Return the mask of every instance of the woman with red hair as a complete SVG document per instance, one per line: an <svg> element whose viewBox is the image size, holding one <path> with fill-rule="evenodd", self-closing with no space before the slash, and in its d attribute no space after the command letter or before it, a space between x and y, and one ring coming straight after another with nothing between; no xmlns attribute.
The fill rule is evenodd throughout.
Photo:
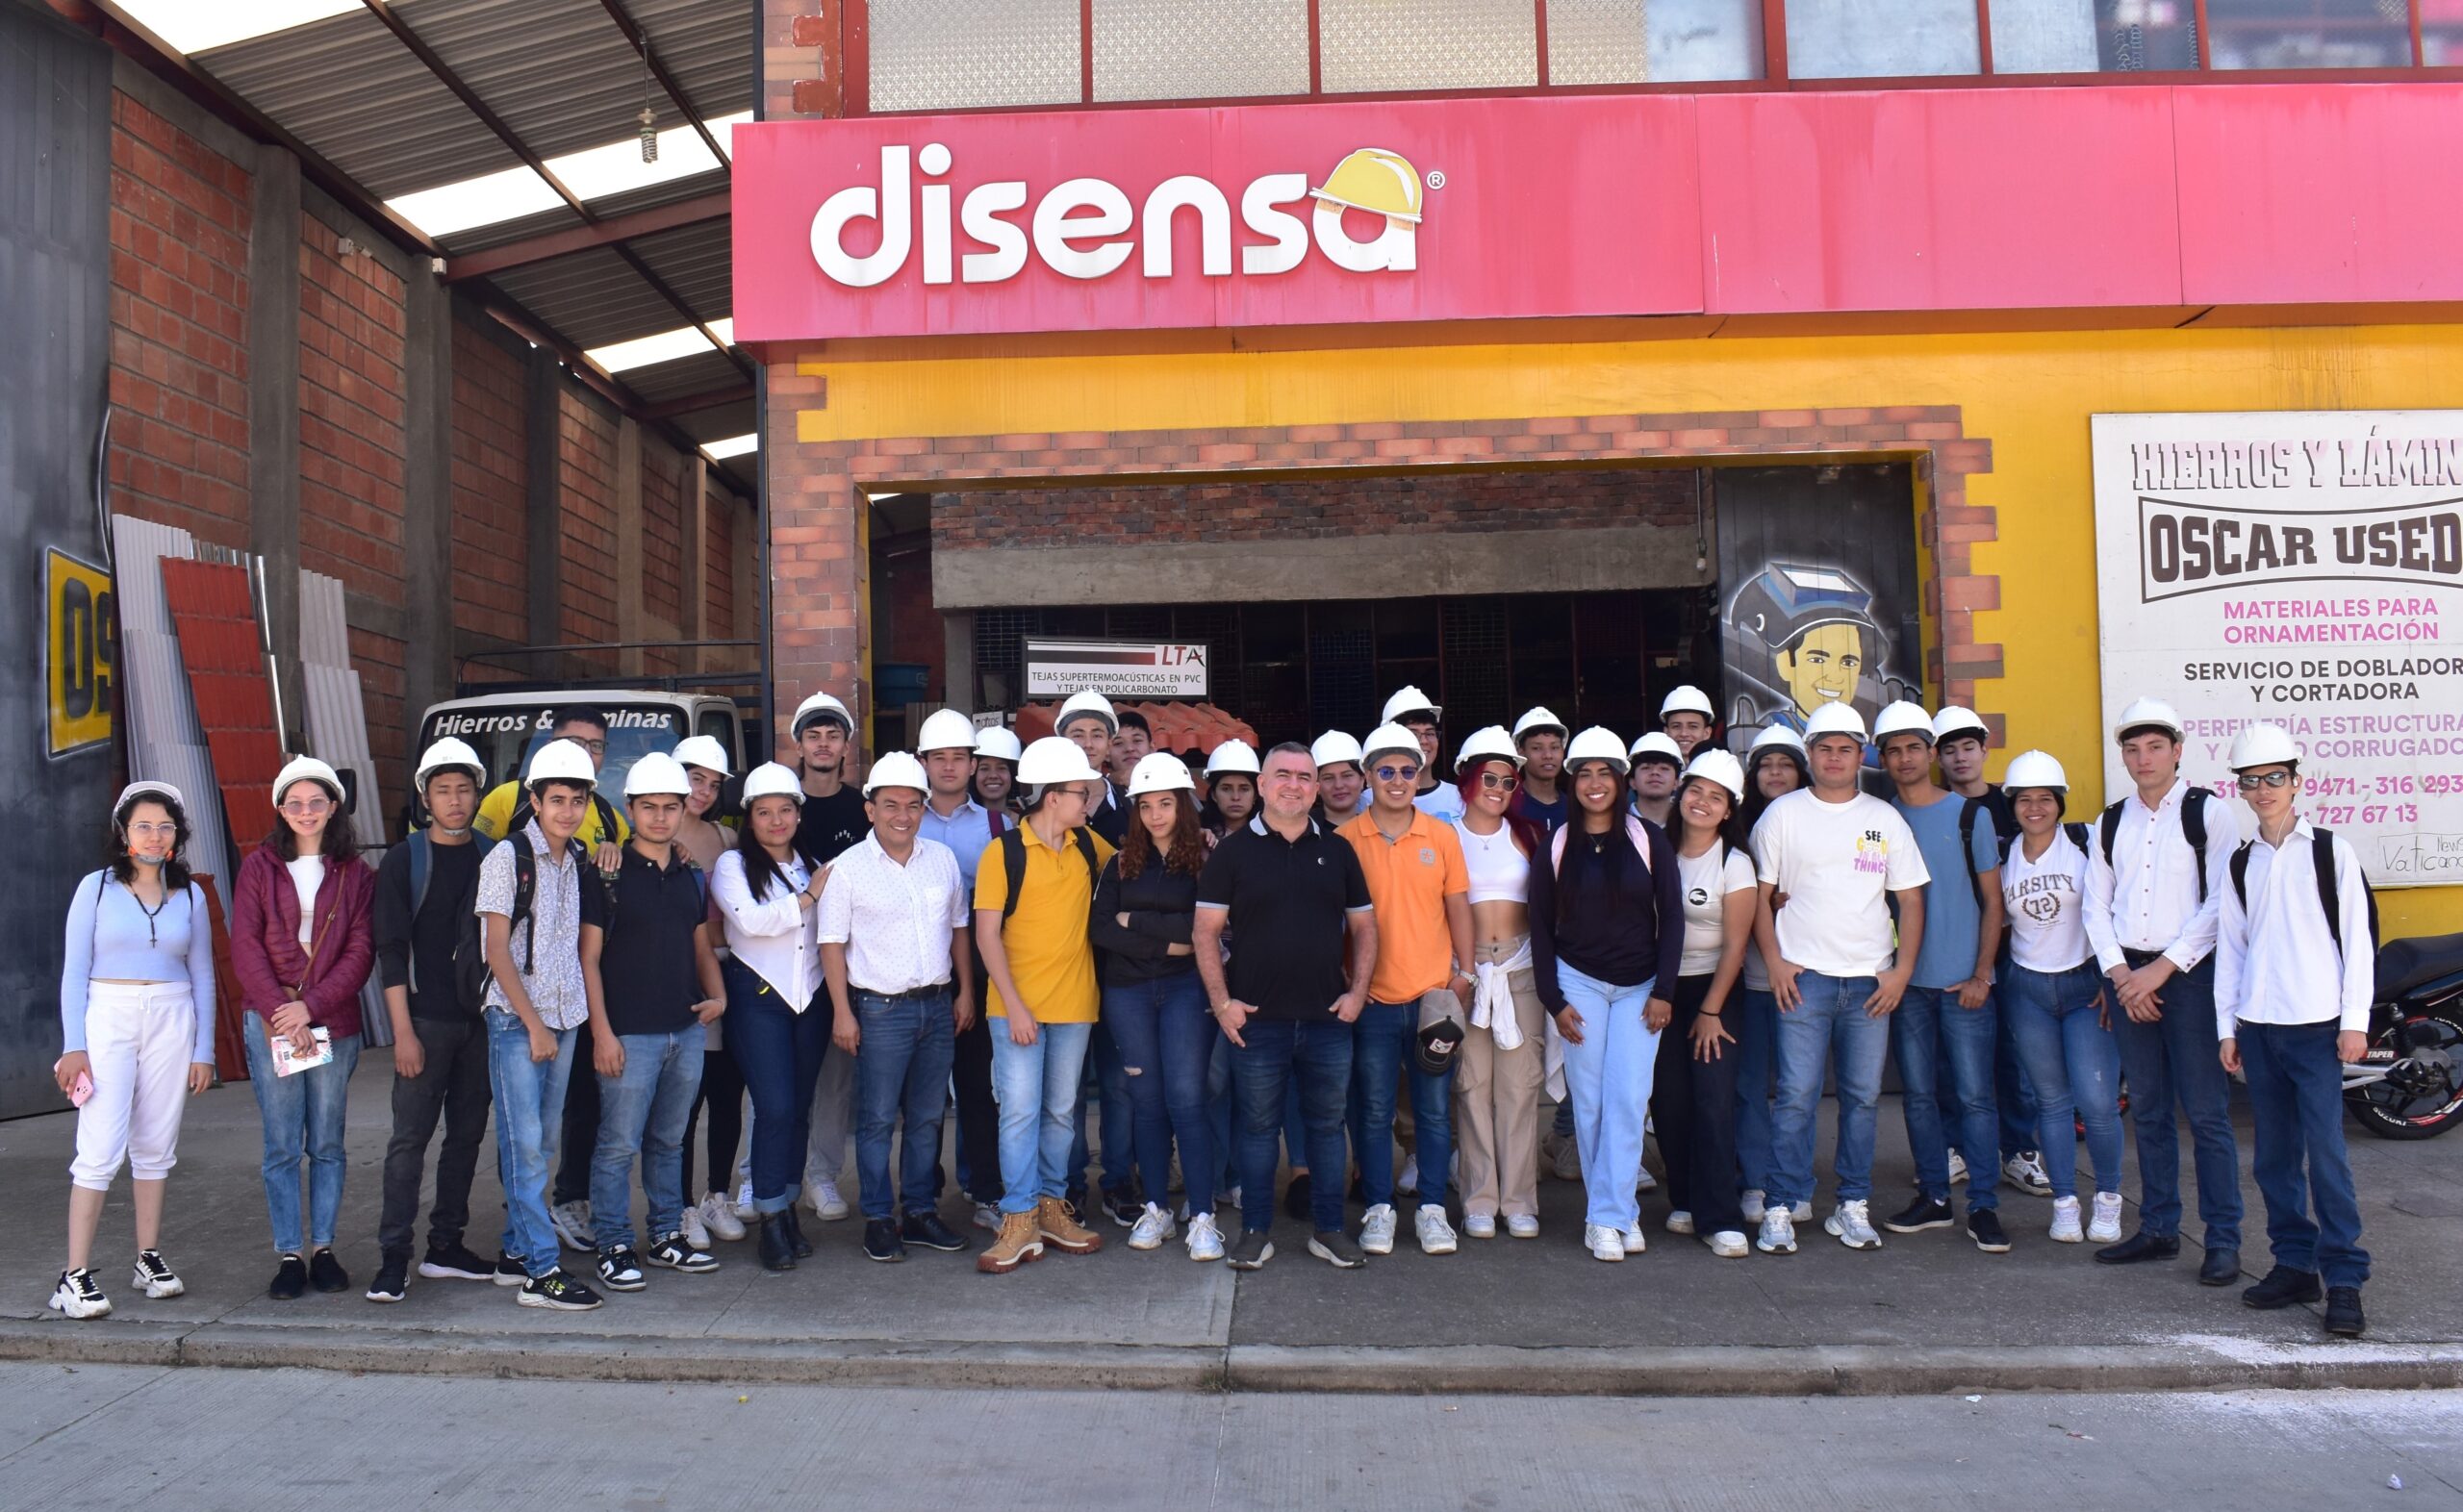
<svg viewBox="0 0 2463 1512"><path fill-rule="evenodd" d="M1527 898L1530 867L1544 839L1535 824L1510 812L1522 760L1501 725L1473 733L1460 752L1457 779L1464 813L1455 822L1468 872L1477 986L1470 1031L1461 1047L1455 1093L1464 1231L1473 1239L1494 1238L1500 1212L1512 1238L1536 1238L1538 1100L1544 1075L1545 1015L1533 979Z"/></svg>

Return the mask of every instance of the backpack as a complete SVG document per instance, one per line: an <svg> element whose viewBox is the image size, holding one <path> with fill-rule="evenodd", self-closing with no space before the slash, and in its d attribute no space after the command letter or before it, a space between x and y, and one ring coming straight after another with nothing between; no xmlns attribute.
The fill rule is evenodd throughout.
<svg viewBox="0 0 2463 1512"><path fill-rule="evenodd" d="M2340 885L2336 873L2332 830L2313 826L2312 862L2319 900L2341 955L2348 948L2343 936L2340 909ZM2235 894L2245 912L2247 906L2246 877L2248 857L2256 840L2244 842L2235 851L2229 863L2230 876ZM2362 887L2367 903L2368 945L2374 951L2380 929L2374 890L2363 877Z"/></svg>
<svg viewBox="0 0 2463 1512"><path fill-rule="evenodd" d="M1003 911L1003 924L1018 908L1027 871L1027 855L1022 829L1014 827L1002 832L998 837L1007 887ZM1072 830L1072 836L1088 870L1091 888L1100 885L1101 869L1088 829L1084 825Z"/></svg>
<svg viewBox="0 0 2463 1512"><path fill-rule="evenodd" d="M460 907L450 960L456 1000L465 1010L475 1013L483 1006L490 974L485 958L482 923L477 914L468 906ZM425 829L415 830L407 840L411 894L410 916L415 922L425 898L432 868L432 844ZM474 831L470 841L482 862L495 843ZM415 950L410 967L410 989L415 995L419 990Z"/></svg>
<svg viewBox="0 0 2463 1512"><path fill-rule="evenodd" d="M2181 820L2183 835L2193 849L2196 863L2198 902L2202 907L2207 897L2206 855L2207 832L2204 808L2213 795L2202 788L2191 787L2185 791ZM2122 811L2124 800L2112 803L2102 814L2100 823L2101 853L2108 869L2113 867L2113 850Z"/></svg>
<svg viewBox="0 0 2463 1512"><path fill-rule="evenodd" d="M515 829L505 843L514 846L515 892L508 928L521 930L523 945L521 971L526 976L535 970L535 924L534 908L537 879L537 858L524 828ZM588 851L576 836L566 841L568 856L583 875L593 871Z"/></svg>
<svg viewBox="0 0 2463 1512"><path fill-rule="evenodd" d="M2064 822L2060 828L2084 856L2089 853L2090 840L2089 826L2083 822ZM2005 866L2010 864L2023 835L2015 835L2002 842L2000 851Z"/></svg>
<svg viewBox="0 0 2463 1512"><path fill-rule="evenodd" d="M618 843L620 835L614 812L606 797L595 789L591 793L591 804L598 821L600 835L607 843ZM516 805L507 822L507 838L521 834L527 825L535 819L535 814L527 788L521 790Z"/></svg>
<svg viewBox="0 0 2463 1512"><path fill-rule="evenodd" d="M1980 912L1984 902L1980 877L1974 862L1972 842L1979 813L1990 813L1993 818L1998 850L2006 859L2011 845L2018 837L2015 826L2010 834L1999 834L1999 814L1985 798L1967 798L1958 824L1962 857L1976 906ZM2083 854L2087 849L2084 839L2077 841ZM2078 827L2083 834L2084 825Z"/></svg>

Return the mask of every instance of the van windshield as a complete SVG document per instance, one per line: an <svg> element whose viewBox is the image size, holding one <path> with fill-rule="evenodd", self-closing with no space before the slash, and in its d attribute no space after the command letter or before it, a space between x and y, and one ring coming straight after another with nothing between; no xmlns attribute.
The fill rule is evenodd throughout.
<svg viewBox="0 0 2463 1512"><path fill-rule="evenodd" d="M546 722L559 702L545 699L537 706L444 708L430 716L420 746L447 735L470 743L487 767L489 788L519 777L533 752L550 738ZM599 790L621 807L623 779L633 762L649 751L669 751L688 734L685 711L667 704L612 702L600 704L609 721L605 758L599 775Z"/></svg>

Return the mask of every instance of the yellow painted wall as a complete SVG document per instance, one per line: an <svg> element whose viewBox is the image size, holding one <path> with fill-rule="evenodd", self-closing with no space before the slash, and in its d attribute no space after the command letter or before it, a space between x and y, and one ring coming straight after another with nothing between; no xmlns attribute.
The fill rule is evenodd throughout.
<svg viewBox="0 0 2463 1512"><path fill-rule="evenodd" d="M1961 405L1966 434L1992 441L1993 471L1969 479L1968 503L1997 508L1999 541L1976 547L1973 570L2001 577L2001 610L1977 615L1976 640L2004 645L2006 678L1979 685L1978 704L2007 716L2010 752L2039 746L2057 754L2077 781L2077 812L2102 800L2089 416L2103 412L2463 408L2463 326L2388 326L1775 338L1396 346L1312 350L1018 354L806 359L802 370L827 375L828 407L799 416L800 440L1228 427L1802 408ZM2380 901L2389 935L2463 930L2463 888L2386 892Z"/></svg>

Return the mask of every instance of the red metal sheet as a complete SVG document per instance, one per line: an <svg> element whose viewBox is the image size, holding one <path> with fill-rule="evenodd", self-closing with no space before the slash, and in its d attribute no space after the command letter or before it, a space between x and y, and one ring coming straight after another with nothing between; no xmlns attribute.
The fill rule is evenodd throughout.
<svg viewBox="0 0 2463 1512"><path fill-rule="evenodd" d="M1241 740L1255 746L1258 740L1253 728L1211 703L1141 701L1115 704L1116 713L1135 712L1148 719L1155 749L1179 752L1193 748L1209 753L1226 740ZM1052 734L1059 705L1056 701L1027 703L1017 711L1012 732L1025 743Z"/></svg>
<svg viewBox="0 0 2463 1512"><path fill-rule="evenodd" d="M193 873L193 879L205 893L213 940L216 1000L215 1048L217 1071L223 1081L234 1082L249 1079L241 1021L242 995L232 959L231 935L218 879L208 873Z"/></svg>
<svg viewBox="0 0 2463 1512"><path fill-rule="evenodd" d="M276 820L269 794L283 760L247 571L233 565L165 558L161 564L165 600L211 757L233 841L242 857L254 849Z"/></svg>

